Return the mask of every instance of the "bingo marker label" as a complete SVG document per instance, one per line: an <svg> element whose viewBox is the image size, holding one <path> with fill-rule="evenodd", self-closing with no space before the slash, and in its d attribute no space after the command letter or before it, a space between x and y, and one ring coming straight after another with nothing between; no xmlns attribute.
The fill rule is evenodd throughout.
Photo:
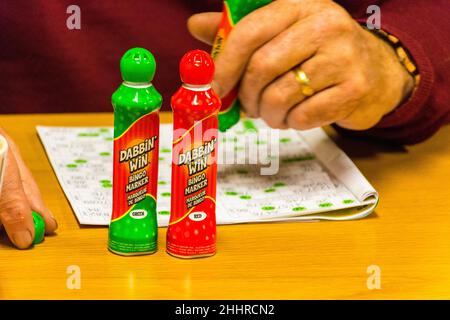
<svg viewBox="0 0 450 320"><path fill-rule="evenodd" d="M159 130L159 111L162 101L161 96L151 84L155 69L155 62L151 53L144 49L136 48L127 51L121 61L121 71L124 82L112 96L112 101L114 108L114 145L113 168L113 208L110 225L108 247L112 252L123 255L137 255L153 253L157 248L157 232L156 203L158 168Z"/></svg>
<svg viewBox="0 0 450 320"><path fill-rule="evenodd" d="M191 258L209 256L216 253L216 221L215 208L217 169L216 158L218 143L218 111L221 105L219 97L214 93L210 86L214 71L214 66L211 58L205 51L195 50L185 54L180 63L180 74L184 84L172 98L172 106L174 117L174 134L172 160L172 184L171 213L167 236L167 252L172 255L183 258Z"/></svg>

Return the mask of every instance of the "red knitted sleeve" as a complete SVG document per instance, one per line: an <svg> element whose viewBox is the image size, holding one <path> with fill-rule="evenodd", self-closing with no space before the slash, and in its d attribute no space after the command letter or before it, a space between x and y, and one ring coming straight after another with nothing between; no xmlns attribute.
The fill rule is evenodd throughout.
<svg viewBox="0 0 450 320"><path fill-rule="evenodd" d="M338 128L338 130L354 135L362 135L404 144L412 144L420 142L432 136L443 125L450 122L450 22L450 1L444 0L427 1L423 0L408 1L403 0L378 1L381 8L381 25L382 29L400 39L403 47L408 50L415 62L420 72L421 81L409 100L384 117L375 127L365 131L352 131ZM347 5L350 12L358 20L366 19L365 13L358 8L357 12L352 12L353 6Z"/></svg>

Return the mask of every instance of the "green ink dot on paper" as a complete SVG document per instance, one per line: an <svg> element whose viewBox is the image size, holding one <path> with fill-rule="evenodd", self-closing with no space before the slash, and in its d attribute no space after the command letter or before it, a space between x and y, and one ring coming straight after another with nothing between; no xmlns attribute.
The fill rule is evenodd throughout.
<svg viewBox="0 0 450 320"><path fill-rule="evenodd" d="M259 140L257 141L256 142L257 145L262 145L266 144L266 141L261 140Z"/></svg>
<svg viewBox="0 0 450 320"><path fill-rule="evenodd" d="M277 190L274 188L268 188L263 191L267 193L275 192Z"/></svg>
<svg viewBox="0 0 450 320"><path fill-rule="evenodd" d="M81 137L98 137L99 135L99 133L79 133L78 136Z"/></svg>
<svg viewBox="0 0 450 320"><path fill-rule="evenodd" d="M161 161L162 161L166 158L162 157L157 158Z"/></svg>
<svg viewBox="0 0 450 320"><path fill-rule="evenodd" d="M350 204L354 203L354 200L350 199L343 200L343 203L346 204Z"/></svg>
<svg viewBox="0 0 450 320"><path fill-rule="evenodd" d="M105 184L111 184L111 181L109 180L100 180L100 183Z"/></svg>
<svg viewBox="0 0 450 320"><path fill-rule="evenodd" d="M112 183L109 181L104 181L106 182L102 182L102 185L105 187L112 186Z"/></svg>
<svg viewBox="0 0 450 320"><path fill-rule="evenodd" d="M170 197L171 193L169 192L163 192L161 195L165 197Z"/></svg>
<svg viewBox="0 0 450 320"><path fill-rule="evenodd" d="M314 155L306 155L308 156L303 156L291 158L287 158L282 160L283 164L284 163L300 162L303 161L311 160L315 159L315 157Z"/></svg>
<svg viewBox="0 0 450 320"><path fill-rule="evenodd" d="M222 140L222 142L228 142L226 141L231 142L238 142L239 139L236 137L228 137L230 138L223 137Z"/></svg>
<svg viewBox="0 0 450 320"><path fill-rule="evenodd" d="M79 164L83 164L87 163L87 160L83 159L78 159L74 161L75 163Z"/></svg>
<svg viewBox="0 0 450 320"><path fill-rule="evenodd" d="M77 165L75 164L67 164L66 167L69 168L77 168Z"/></svg>
<svg viewBox="0 0 450 320"><path fill-rule="evenodd" d="M238 195L238 193L233 191L227 191L226 193L225 191L225 195L234 196Z"/></svg>
<svg viewBox="0 0 450 320"><path fill-rule="evenodd" d="M107 141L113 141L113 138L112 137L108 137L103 140Z"/></svg>
<svg viewBox="0 0 450 320"><path fill-rule="evenodd" d="M277 187L282 187L287 185L283 182L277 182L272 186Z"/></svg>
<svg viewBox="0 0 450 320"><path fill-rule="evenodd" d="M261 209L265 211L271 211L275 209L275 207L271 206L263 206Z"/></svg>
<svg viewBox="0 0 450 320"><path fill-rule="evenodd" d="M294 207L292 210L295 212L303 211L307 209L304 207L300 207L302 206L298 207Z"/></svg>
<svg viewBox="0 0 450 320"><path fill-rule="evenodd" d="M236 151L240 151L245 149L244 148L239 146L238 146L234 147L235 152Z"/></svg>
<svg viewBox="0 0 450 320"><path fill-rule="evenodd" d="M244 195L240 196L240 199L248 200L252 198L250 195Z"/></svg>
<svg viewBox="0 0 450 320"><path fill-rule="evenodd" d="M324 207L329 207L333 206L333 204L328 202L326 203L319 204L319 207L326 208Z"/></svg>
<svg viewBox="0 0 450 320"><path fill-rule="evenodd" d="M287 143L291 141L291 139L289 138L280 138L280 142L283 143Z"/></svg>
<svg viewBox="0 0 450 320"><path fill-rule="evenodd" d="M98 131L103 132L109 132L109 129L107 128L100 128L100 130Z"/></svg>
<svg viewBox="0 0 450 320"><path fill-rule="evenodd" d="M159 211L158 214L163 215L170 215L170 212L168 211Z"/></svg>
<svg viewBox="0 0 450 320"><path fill-rule="evenodd" d="M251 131L256 133L258 130L256 126L252 120L248 119L244 119L242 122L243 125L247 132Z"/></svg>
<svg viewBox="0 0 450 320"><path fill-rule="evenodd" d="M107 188L112 188L112 184L103 184L102 187Z"/></svg>
<svg viewBox="0 0 450 320"><path fill-rule="evenodd" d="M108 152L102 152L98 154L101 156L108 156L111 154Z"/></svg>
<svg viewBox="0 0 450 320"><path fill-rule="evenodd" d="M168 183L165 181L158 181L158 185L165 185Z"/></svg>
<svg viewBox="0 0 450 320"><path fill-rule="evenodd" d="M167 148L162 148L161 151L163 153L170 153L171 151L171 149Z"/></svg>

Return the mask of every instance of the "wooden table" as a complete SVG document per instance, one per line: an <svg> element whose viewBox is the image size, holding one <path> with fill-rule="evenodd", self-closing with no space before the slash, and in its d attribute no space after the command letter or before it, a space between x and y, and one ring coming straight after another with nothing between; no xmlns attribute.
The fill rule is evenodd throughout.
<svg viewBox="0 0 450 320"><path fill-rule="evenodd" d="M0 116L0 123L18 143L25 159L37 180L47 204L56 216L60 226L56 236L47 237L44 243L30 250L22 251L13 249L3 233L0 243L0 298L77 299L81 298L168 299L295 299L450 298L450 127L443 128L435 137L423 144L405 149L389 147L337 137L333 131L327 130L353 160L381 195L380 205L371 217L358 221L334 222L259 224L219 226L218 254L211 258L185 261L170 257L164 252L166 228L159 229L159 250L155 255L124 258L107 252L107 227L85 227L78 224L47 159L36 133L35 125L74 126L104 126L112 124L112 114L72 114L68 115L42 115ZM367 268L372 265L380 266L381 274L381 290L369 290L366 283L368 277ZM66 284L68 277L67 268L73 265L79 266L81 273L81 289L68 289ZM170 114L163 114L162 121L170 121Z"/></svg>

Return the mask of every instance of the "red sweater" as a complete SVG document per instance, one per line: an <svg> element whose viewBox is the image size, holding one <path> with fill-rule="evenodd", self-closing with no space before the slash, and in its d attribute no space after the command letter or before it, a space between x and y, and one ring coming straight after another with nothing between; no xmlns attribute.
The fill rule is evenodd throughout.
<svg viewBox="0 0 450 320"><path fill-rule="evenodd" d="M195 12L221 10L221 0L177 0L163 1L155 0L75 1L81 9L81 30L68 30L66 26L66 8L74 1L58 0L11 0L0 2L0 113L78 112L111 111L110 96L120 83L119 62L121 56L128 48L139 46L147 48L154 53L158 64L154 84L163 95L165 103L163 109L168 110L170 97L179 85L178 70L178 61L187 50L195 48L208 49L190 36L186 28L186 19ZM418 65L422 79L419 87L409 101L384 118L377 126L367 131L353 133L401 143L416 143L429 137L445 123L450 122L450 23L450 0L384 0L338 0L356 19L365 19L367 5L378 4L382 9L382 28L399 38L412 55Z"/></svg>

